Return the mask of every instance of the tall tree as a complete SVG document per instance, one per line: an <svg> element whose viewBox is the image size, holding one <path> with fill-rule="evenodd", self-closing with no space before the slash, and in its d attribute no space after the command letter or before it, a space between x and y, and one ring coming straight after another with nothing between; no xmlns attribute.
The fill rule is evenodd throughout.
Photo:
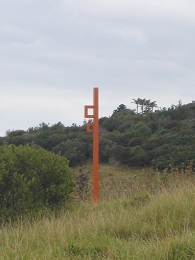
<svg viewBox="0 0 195 260"><path fill-rule="evenodd" d="M136 99L131 99L134 101L131 103L135 103L137 106L137 110L136 108L137 111L137 115L138 113L139 106L140 104L140 100L142 99L138 98Z"/></svg>
<svg viewBox="0 0 195 260"><path fill-rule="evenodd" d="M153 113L153 109L156 107L157 107L156 101L152 101L149 105L150 105L150 107L152 110Z"/></svg>
<svg viewBox="0 0 195 260"><path fill-rule="evenodd" d="M126 105L122 104L120 104L117 108L117 109L112 112L115 113L116 113L127 109Z"/></svg>
<svg viewBox="0 0 195 260"><path fill-rule="evenodd" d="M145 97L144 99L139 99L139 104L141 107L142 114L143 114L145 102L146 102L146 101Z"/></svg>
<svg viewBox="0 0 195 260"><path fill-rule="evenodd" d="M146 113L147 113L151 111L150 104L150 99L144 101L144 108L145 106L144 111Z"/></svg>

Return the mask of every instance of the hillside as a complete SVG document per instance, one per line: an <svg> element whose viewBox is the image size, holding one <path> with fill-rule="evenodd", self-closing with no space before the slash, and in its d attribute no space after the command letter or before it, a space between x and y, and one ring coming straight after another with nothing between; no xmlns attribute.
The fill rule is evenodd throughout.
<svg viewBox="0 0 195 260"><path fill-rule="evenodd" d="M178 168L182 171L186 169L187 165L192 161L194 162L195 158L195 103L191 103L186 105L180 103L176 106L172 106L168 109L164 108L160 110L153 111L147 107L140 112L128 109L123 103L114 111L110 117L103 117L99 119L100 127L100 162L120 164L130 166L152 166L160 170ZM86 121L81 127L74 124L71 126L65 126L60 122L51 126L43 123L36 127L31 127L26 131L22 130L8 131L5 137L0 140L0 144L15 144L17 145L31 143L33 142L39 146L58 154L62 155L68 158L71 166L82 164L92 157L92 134L86 132Z"/></svg>

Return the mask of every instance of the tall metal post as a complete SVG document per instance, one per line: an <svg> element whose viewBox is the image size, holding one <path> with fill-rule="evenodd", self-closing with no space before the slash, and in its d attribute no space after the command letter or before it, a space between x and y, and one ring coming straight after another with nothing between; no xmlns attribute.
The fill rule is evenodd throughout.
<svg viewBox="0 0 195 260"><path fill-rule="evenodd" d="M97 203L98 201L98 179L99 159L99 118L98 114L99 108L99 103L98 88L94 88L93 91L93 105L86 105L84 114L85 114L85 118L91 118L94 120L91 122L87 123L87 131L89 132L93 132L93 199L94 203ZM90 115L88 109L92 109L93 111L92 115L91 113Z"/></svg>

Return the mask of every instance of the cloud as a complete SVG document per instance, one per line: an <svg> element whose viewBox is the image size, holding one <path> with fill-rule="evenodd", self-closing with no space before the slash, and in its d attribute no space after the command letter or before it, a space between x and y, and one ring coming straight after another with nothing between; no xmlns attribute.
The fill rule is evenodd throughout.
<svg viewBox="0 0 195 260"><path fill-rule="evenodd" d="M31 86L27 88L19 86L7 86L1 94L2 101L0 104L0 110L2 115L3 113L3 118L2 122L5 124L4 129L21 129L21 120L23 121L22 125L24 130L28 129L30 127L38 126L42 122L50 123L53 124L59 121L63 122L67 126L73 123L82 124L84 117L84 103L88 103L93 101L90 101L90 96L85 96L85 91L79 90L75 91L74 88L59 89L51 88L40 86ZM4 134L2 130L1 129L1 134Z"/></svg>
<svg viewBox="0 0 195 260"><path fill-rule="evenodd" d="M162 19L166 18L167 20L178 21L195 22L195 5L194 1L190 0L185 1L181 0L163 0L165 1L157 0L147 0L143 1L139 0L120 0L122 1L114 0L100 0L96 1L86 0L79 2L75 0L67 1L62 0L58 0L54 2L56 2L61 8L67 12L72 13L76 15L80 14L100 16L108 16L106 17L115 16L119 17L124 16L131 16L132 18L151 19Z"/></svg>
<svg viewBox="0 0 195 260"><path fill-rule="evenodd" d="M7 129L13 129L17 128L26 129L30 126L35 126L43 121L53 123L61 121L66 125L74 122L78 124L82 123L83 117L83 105L92 103L92 88L98 85L100 89L100 116L108 116L121 103L131 106L131 98L144 97L156 100L159 106L168 106L181 99L184 103L194 99L194 69L195 63L193 55L195 48L195 37L194 33L195 19L195 2L191 0L154 0L120 0L100 0L96 1L86 0L79 1L73 0L2 0L0 12L0 86L2 100L0 107L1 115L1 134Z"/></svg>
<svg viewBox="0 0 195 260"><path fill-rule="evenodd" d="M113 35L121 39L122 40L131 40L135 42L140 44L148 42L147 41L147 37L145 35L139 28L131 26L107 26L109 27L104 27L103 30L107 33L111 35Z"/></svg>

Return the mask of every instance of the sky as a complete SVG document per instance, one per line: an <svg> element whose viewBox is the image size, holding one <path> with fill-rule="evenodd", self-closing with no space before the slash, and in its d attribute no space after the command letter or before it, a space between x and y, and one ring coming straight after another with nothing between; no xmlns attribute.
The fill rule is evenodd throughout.
<svg viewBox="0 0 195 260"><path fill-rule="evenodd" d="M51 124L62 122L66 127L74 123L82 125L84 118L84 105L93 105L93 87L99 87L99 117L110 116L114 110L121 104L125 104L129 108L133 109L137 107L132 103L132 99L145 98L156 102L159 107L169 107L173 104L178 104L179 100L184 104L191 103L195 98L195 0L189 0L79 0L0 0L0 116L0 136L4 136L7 130L26 130L30 127L35 127L43 122Z"/></svg>

